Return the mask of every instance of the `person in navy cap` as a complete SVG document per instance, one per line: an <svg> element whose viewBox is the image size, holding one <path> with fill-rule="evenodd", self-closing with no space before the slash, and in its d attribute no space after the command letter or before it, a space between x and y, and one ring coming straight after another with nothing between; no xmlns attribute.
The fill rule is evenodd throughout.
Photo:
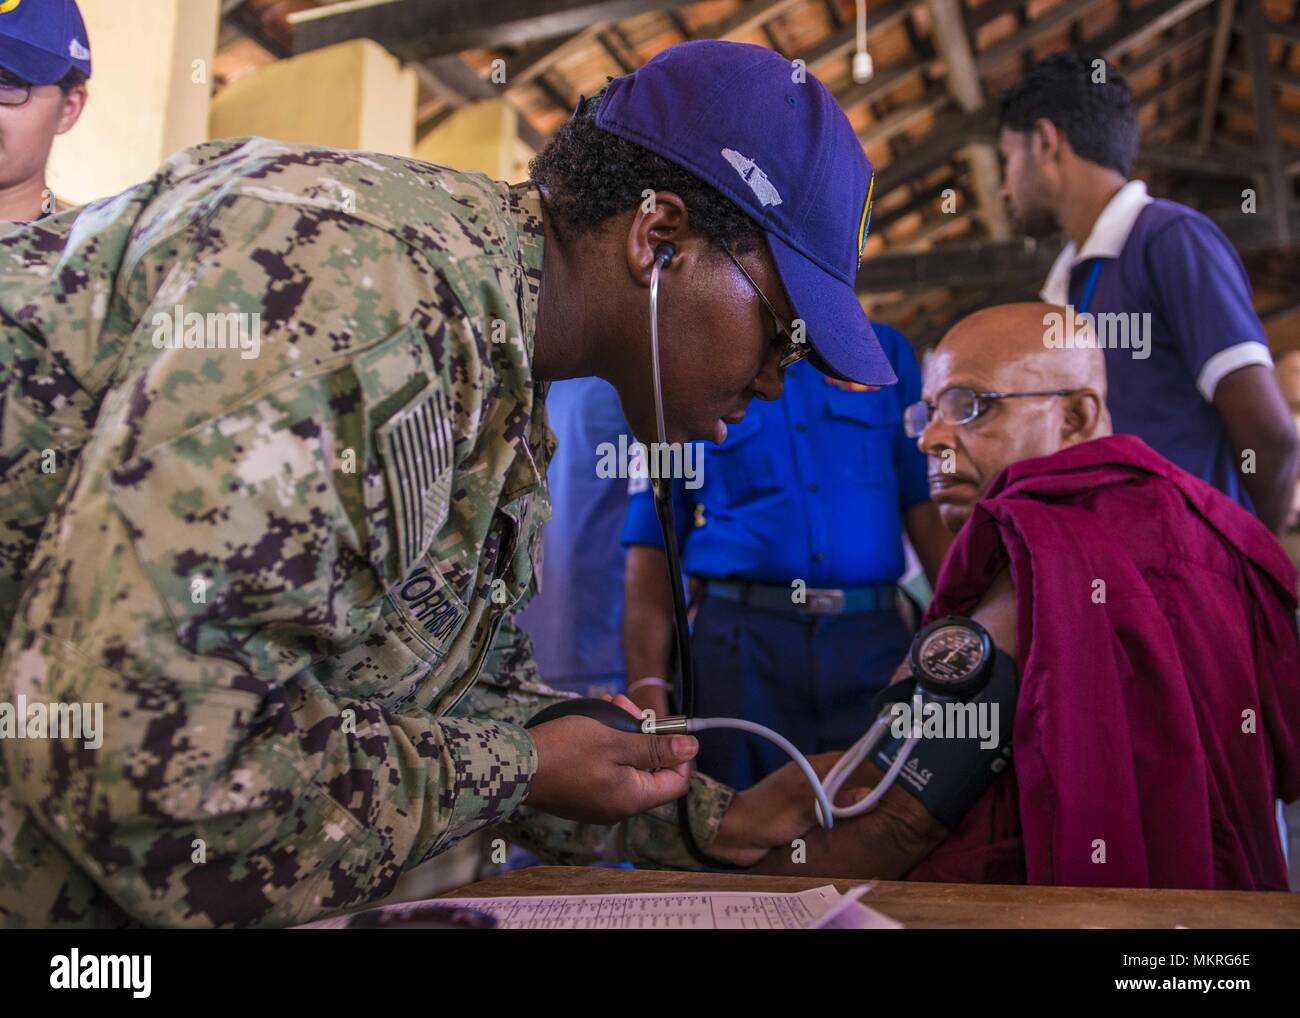
<svg viewBox="0 0 1300 1018"><path fill-rule="evenodd" d="M0 785L18 829L0 872L0 907L7 921L232 925L299 923L388 894L402 872L489 825L551 859L621 858L670 866L749 865L812 826L814 800L794 763L741 792L691 770L697 739L622 730L576 715L523 725L564 698L540 684L532 648L511 617L536 592L552 445L545 406L549 382L596 375L613 385L634 435L648 442L658 433L650 299L656 282L664 431L670 442L722 441L753 400L781 397L785 367L806 358L824 374L862 385L891 386L896 378L854 289L870 208L872 168L849 121L824 86L769 49L712 41L674 46L588 102L533 165L534 179L512 185L411 159L254 139L220 139L175 154L151 180L89 206L0 233L0 340L17 348L0 393L18 426L0 431L0 533L0 632L6 643L0 686L105 706L100 752L62 751L57 739L7 741ZM564 157L591 130L611 135L591 161Z"/></svg>
<svg viewBox="0 0 1300 1018"><path fill-rule="evenodd" d="M91 54L84 22L75 0L3 0L0 4L0 221L33 221L56 210L56 203L46 185L46 167L54 138L74 128L88 99L85 84L91 73Z"/></svg>
<svg viewBox="0 0 1300 1018"><path fill-rule="evenodd" d="M700 478L674 477L688 573L712 580L697 648L702 673L696 706L707 715L740 716L775 726L808 752L844 748L860 734L873 691L887 682L909 637L896 608L894 583L902 571L904 514L925 534L927 564L934 570L948 542L926 493L923 458L901 435L902 407L892 383L907 370L907 389L919 391L919 369L905 338L890 330L881 338L863 313L854 288L859 253L869 225L871 168L837 106L816 79L801 84L786 60L760 47L692 43L673 48L584 102L531 169L571 246L631 242L624 232L630 216L647 254L666 241L678 248L661 280L665 410L670 441L710 439ZM631 698L640 707L667 713L671 610L662 548L648 489L636 494L624 539L639 566L629 580L624 628ZM728 733L710 733L700 767L722 780L745 788L785 762L755 743L752 762ZM738 335L766 335L767 360L718 421L704 418L704 396L733 370ZM636 435L654 437L654 426L638 413L650 389L644 353L614 360L601 348ZM735 643L714 638L741 619L789 652L748 670L737 660ZM627 278L649 279L616 248L622 260L604 291L615 304L626 296L628 336L644 331L644 297L619 285ZM606 581L601 573L566 595L566 603L592 596ZM801 576L813 596L792 599L791 580ZM672 427L684 407L699 423ZM811 685L825 685L824 695L799 696ZM655 211L637 213L652 193ZM713 54L717 65L691 58ZM819 676L818 660L835 674Z"/></svg>

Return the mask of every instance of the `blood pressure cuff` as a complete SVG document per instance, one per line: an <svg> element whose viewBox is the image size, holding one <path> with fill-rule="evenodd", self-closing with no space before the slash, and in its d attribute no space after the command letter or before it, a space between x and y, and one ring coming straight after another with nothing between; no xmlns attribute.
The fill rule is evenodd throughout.
<svg viewBox="0 0 1300 1018"><path fill-rule="evenodd" d="M985 686L967 700L941 696L922 689L922 705L918 717L913 717L913 694L918 690L913 678L889 686L876 697L877 716L884 712L891 717L889 737L869 757L882 771L887 771L913 731L920 734L894 784L920 801L929 814L951 831L1011 761L1011 734L1018 692L1018 673L1014 659L994 647L991 676Z"/></svg>

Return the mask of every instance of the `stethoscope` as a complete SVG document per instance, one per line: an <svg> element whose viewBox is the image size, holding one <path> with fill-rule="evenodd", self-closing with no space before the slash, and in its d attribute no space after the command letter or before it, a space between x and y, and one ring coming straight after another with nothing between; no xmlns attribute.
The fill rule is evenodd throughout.
<svg viewBox="0 0 1300 1018"><path fill-rule="evenodd" d="M833 799L849 776L876 746L890 727L890 715L883 710L867 731L835 764L824 779L820 779L804 755L782 735L765 726L737 718L693 718L695 702L695 664L691 641L681 561L677 540L672 478L651 477L656 514L662 534L673 602L674 644L680 682L680 715L637 718L613 703L595 698L575 699L556 704L532 716L525 728L569 715L586 716L622 731L655 735L693 734L714 729L733 729L762 737L781 748L800 768L809 781L817 801L816 811L819 824L829 830L836 819L847 819L861 815L876 806L900 774L920 736L916 731L907 737L880 783L868 796L848 807L833 806ZM649 304L653 378L657 439L662 449L667 443L660 362L659 323L659 288L661 271L677 253L673 244L665 242L656 246L649 287ZM697 846L689 821L686 796L678 800L678 817L684 839L695 858L714 868L735 868L726 863L709 857ZM920 718L922 698L919 689L913 696L913 718Z"/></svg>

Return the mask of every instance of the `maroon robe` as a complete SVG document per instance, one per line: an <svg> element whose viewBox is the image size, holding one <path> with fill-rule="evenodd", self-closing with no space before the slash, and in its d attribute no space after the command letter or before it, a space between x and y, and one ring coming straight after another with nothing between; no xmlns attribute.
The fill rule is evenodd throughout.
<svg viewBox="0 0 1300 1018"><path fill-rule="evenodd" d="M1013 763L936 851L908 875L910 879L1098 886L1287 889L1287 875L1275 819L1275 800L1300 796L1300 650L1297 639L1296 570L1273 535L1241 506L1161 457L1136 437L1122 434L1007 467L977 506L948 554L927 619L971 612L998 572L1007 567L1016 590L1018 657L1021 685L1012 738Z"/></svg>

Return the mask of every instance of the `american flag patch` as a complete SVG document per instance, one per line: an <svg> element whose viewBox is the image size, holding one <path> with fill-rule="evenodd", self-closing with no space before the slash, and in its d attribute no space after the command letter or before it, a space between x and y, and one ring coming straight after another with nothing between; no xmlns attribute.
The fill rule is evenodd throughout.
<svg viewBox="0 0 1300 1018"><path fill-rule="evenodd" d="M417 560L427 549L447 518L453 469L453 443L450 407L447 395L439 389L420 397L383 426L378 435L380 450L386 466L401 576L405 576Z"/></svg>

